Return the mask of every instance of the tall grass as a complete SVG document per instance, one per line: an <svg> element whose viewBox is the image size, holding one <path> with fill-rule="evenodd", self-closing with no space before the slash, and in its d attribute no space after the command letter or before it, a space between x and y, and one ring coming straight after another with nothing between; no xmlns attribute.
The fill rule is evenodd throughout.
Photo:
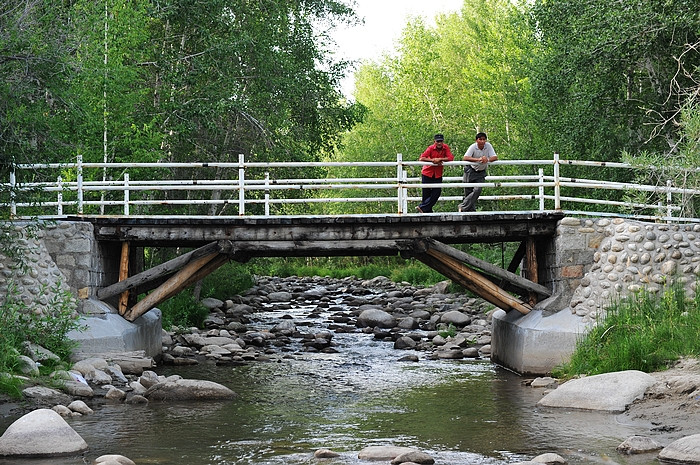
<svg viewBox="0 0 700 465"><path fill-rule="evenodd" d="M625 370L638 370L649 372L665 369L682 356L700 356L700 339L697 334L700 327L700 297L697 293L694 300L688 299L681 284L676 283L669 286L661 293L653 293L642 291L613 304L608 308L605 318L579 341L569 363L553 371L554 375L561 377L570 377L580 374L590 375Z"/></svg>

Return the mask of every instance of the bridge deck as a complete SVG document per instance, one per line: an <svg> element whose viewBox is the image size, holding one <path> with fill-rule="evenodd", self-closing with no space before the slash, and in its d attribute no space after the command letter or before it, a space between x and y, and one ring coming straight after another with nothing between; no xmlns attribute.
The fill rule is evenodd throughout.
<svg viewBox="0 0 700 465"><path fill-rule="evenodd" d="M70 216L64 218L71 221L85 221L94 224L96 238L105 241L128 241L140 245L199 246L216 240L247 241L360 241L413 239L429 237L447 243L512 242L535 236L553 236L558 222L564 216L561 211L532 212L445 213L402 215L290 216L180 217Z"/></svg>
<svg viewBox="0 0 700 465"><path fill-rule="evenodd" d="M515 308L526 314L532 306L507 294L500 286L509 285L530 296L530 304L536 302L536 294L549 295L549 290L539 285L538 246L551 241L563 212L447 213L413 215L390 215L235 217L143 217L85 216L64 218L73 221L85 221L93 224L95 237L102 243L121 244L120 282L100 290L102 299L120 293L119 312L131 321L196 280L200 279L231 259L244 262L253 257L280 256L397 255L415 257L504 309ZM464 253L440 244L485 243L490 242L520 242L520 247L511 261L516 266L524 258L526 275L530 283L513 274L514 270L500 270ZM198 248L187 259L179 258L129 278L131 247L149 245L163 247L185 246ZM167 281L137 304L132 297L155 287L167 276ZM464 265L464 261L483 270L483 274L471 271ZM498 285L486 276L495 276L503 283Z"/></svg>

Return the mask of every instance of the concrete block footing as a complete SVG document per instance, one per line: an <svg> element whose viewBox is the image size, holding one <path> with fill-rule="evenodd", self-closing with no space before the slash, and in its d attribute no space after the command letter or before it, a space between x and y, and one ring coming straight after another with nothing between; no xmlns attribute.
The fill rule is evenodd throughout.
<svg viewBox="0 0 700 465"><path fill-rule="evenodd" d="M67 336L79 344L74 352L82 358L91 354L132 352L138 350L145 351L145 355L155 357L162 353L162 325L161 312L158 308L151 310L132 322L126 320L105 303L95 299L89 299L92 307L106 307L101 314L93 309L92 315L82 319L80 323L87 326L86 331L70 331Z"/></svg>
<svg viewBox="0 0 700 465"><path fill-rule="evenodd" d="M546 317L541 309L536 309L525 315L512 310L508 313L502 310L496 311L493 316L491 361L522 375L538 375L549 374L556 366L568 361L575 348L577 341L588 331L589 326L583 323L581 318L575 315L568 308Z"/></svg>

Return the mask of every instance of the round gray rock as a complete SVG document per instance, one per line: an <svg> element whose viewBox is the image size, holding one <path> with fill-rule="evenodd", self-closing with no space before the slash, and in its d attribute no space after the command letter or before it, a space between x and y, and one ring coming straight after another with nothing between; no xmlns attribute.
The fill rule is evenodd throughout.
<svg viewBox="0 0 700 465"><path fill-rule="evenodd" d="M629 455L646 453L660 450L664 447L649 437L636 435L628 438L616 448L617 452Z"/></svg>
<svg viewBox="0 0 700 465"><path fill-rule="evenodd" d="M23 416L10 425L0 439L0 456L57 456L73 454L87 450L88 446L81 436L71 428L65 420L56 412L50 409L37 409Z"/></svg>
<svg viewBox="0 0 700 465"><path fill-rule="evenodd" d="M696 434L691 436L687 436L673 442L661 450L658 457L659 461L665 461L675 463L680 463L693 465L700 464L700 434Z"/></svg>
<svg viewBox="0 0 700 465"><path fill-rule="evenodd" d="M358 458L361 460L376 461L390 461L403 454L417 451L416 450L408 447L389 446L371 446L363 449L358 453Z"/></svg>
<svg viewBox="0 0 700 465"><path fill-rule="evenodd" d="M439 322L447 324L452 324L458 327L463 327L467 325L471 322L471 317L461 312L456 310L445 312L441 317Z"/></svg>
<svg viewBox="0 0 700 465"><path fill-rule="evenodd" d="M237 396L235 392L220 384L211 381L203 380L180 379L172 381L168 381L154 385L143 394L150 401L172 401L195 400L224 400L231 399Z"/></svg>
<svg viewBox="0 0 700 465"><path fill-rule="evenodd" d="M393 316L383 310L375 308L363 310L357 320L357 325L361 327L369 327L392 328L396 326L397 322Z"/></svg>

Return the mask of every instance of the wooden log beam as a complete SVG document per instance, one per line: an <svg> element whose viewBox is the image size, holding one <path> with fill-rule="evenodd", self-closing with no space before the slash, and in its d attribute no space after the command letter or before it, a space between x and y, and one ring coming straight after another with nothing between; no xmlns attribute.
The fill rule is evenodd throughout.
<svg viewBox="0 0 700 465"><path fill-rule="evenodd" d="M220 254L203 266L191 276L183 282L179 288L174 290L165 296L161 301L167 300L189 286L204 278L216 270L221 266L229 261L229 257L224 254Z"/></svg>
<svg viewBox="0 0 700 465"><path fill-rule="evenodd" d="M127 311L123 317L129 321L133 321L140 316L159 304L185 287L188 280L208 263L217 257L220 253L216 252L197 259L189 263L169 279L165 283L141 300Z"/></svg>
<svg viewBox="0 0 700 465"><path fill-rule="evenodd" d="M534 283L538 283L538 266L536 252L536 246L534 238L526 238L526 264L527 278ZM536 295L531 291L529 295L529 301L531 305L534 305L537 301Z"/></svg>
<svg viewBox="0 0 700 465"><path fill-rule="evenodd" d="M525 241L521 241L519 246L511 260L507 269L510 272L514 273L520 265L525 255Z"/></svg>
<svg viewBox="0 0 700 465"><path fill-rule="evenodd" d="M125 241L122 244L120 264L119 273L119 280L120 282L124 281L128 279L129 271L129 242ZM128 289L121 292L119 300L118 309L118 313L123 316L126 311L128 306L129 295L129 291Z"/></svg>
<svg viewBox="0 0 700 465"><path fill-rule="evenodd" d="M527 303L523 302L507 293L475 270L470 269L462 263L452 257L434 249L429 249L426 254L434 259L428 265L436 269L486 300L499 307L505 310L514 309L525 315L530 312L531 308Z"/></svg>
<svg viewBox="0 0 700 465"><path fill-rule="evenodd" d="M471 266L482 270L486 273L508 281L520 288L547 297L552 296L552 291L545 287L532 281L500 268L485 261L430 238L422 239L426 244L429 250L436 250L461 262L463 262Z"/></svg>
<svg viewBox="0 0 700 465"><path fill-rule="evenodd" d="M301 240L287 241L279 240L257 241L235 241L234 259L239 254L252 257L272 256L276 257L283 256L305 256L358 255L381 254L394 254L398 252L396 240L376 240L367 239L363 240Z"/></svg>
<svg viewBox="0 0 700 465"><path fill-rule="evenodd" d="M104 300L147 283L173 273L192 261L204 256L214 253L229 253L232 247L231 241L222 240L213 242L182 255L176 258L119 282L98 290L96 294L99 300Z"/></svg>

